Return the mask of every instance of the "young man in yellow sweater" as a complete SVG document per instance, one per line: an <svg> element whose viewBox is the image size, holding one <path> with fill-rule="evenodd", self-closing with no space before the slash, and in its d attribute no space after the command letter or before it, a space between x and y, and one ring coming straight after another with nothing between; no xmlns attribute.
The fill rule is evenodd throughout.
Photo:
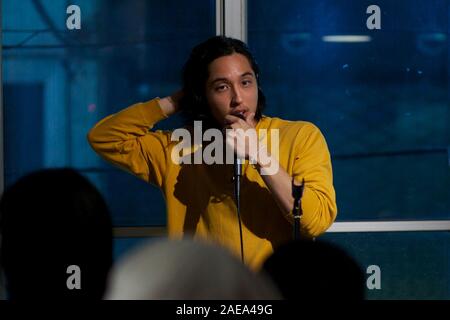
<svg viewBox="0 0 450 320"><path fill-rule="evenodd" d="M246 265L257 270L278 245L292 239L294 199L292 195L292 177L299 183L304 179L305 185L301 202L302 214L299 233L306 237L315 237L323 233L334 221L337 213L330 156L325 139L318 128L310 123L302 121L290 121L264 116L262 112L265 102L264 96L259 86L259 71L255 60L245 44L239 40L218 36L207 40L194 48L183 70L183 89L173 95L135 104L102 120L89 132L88 139L94 150L103 158L161 189L166 201L168 235L174 237L193 236L211 240L228 248L237 255L241 257L241 244L236 205L234 197L233 166L224 161L220 163L181 162L176 160L174 149L179 147L180 142L173 138L173 131L149 130L158 122L181 110L186 115L187 123L186 129L195 135L194 121L202 121L202 131L214 128L228 132L224 146L236 152L239 157L247 159L243 164L240 200L240 210L242 225L242 239ZM251 148L232 134L239 132L256 132L256 139L263 140L262 131L269 132L265 135L268 148ZM197 142L194 137L194 143L188 150L194 158L205 149L208 141ZM258 145L258 141L250 141L250 146ZM273 144L278 147L277 153L272 150Z"/></svg>

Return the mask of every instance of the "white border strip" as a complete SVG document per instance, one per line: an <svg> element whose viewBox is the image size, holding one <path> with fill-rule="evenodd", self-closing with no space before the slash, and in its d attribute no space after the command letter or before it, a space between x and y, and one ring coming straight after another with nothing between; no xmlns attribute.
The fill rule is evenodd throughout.
<svg viewBox="0 0 450 320"><path fill-rule="evenodd" d="M347 232L387 232L410 231L450 231L450 220L427 220L425 221L375 221L353 222L335 222L327 231L328 233Z"/></svg>
<svg viewBox="0 0 450 320"><path fill-rule="evenodd" d="M401 232L416 231L420 232L431 231L450 231L450 220L428 220L426 221L375 221L353 222L335 222L327 231L327 233L372 232ZM165 226L147 227L118 227L114 228L114 236L119 238L154 237L163 237L167 236L167 231Z"/></svg>
<svg viewBox="0 0 450 320"><path fill-rule="evenodd" d="M247 37L247 0L235 0L231 1L223 0L216 0L216 35L223 35L241 40L246 43Z"/></svg>
<svg viewBox="0 0 450 320"><path fill-rule="evenodd" d="M224 9L223 3L224 5L224 0L216 0L216 35L223 35L224 33L224 12L223 7Z"/></svg>

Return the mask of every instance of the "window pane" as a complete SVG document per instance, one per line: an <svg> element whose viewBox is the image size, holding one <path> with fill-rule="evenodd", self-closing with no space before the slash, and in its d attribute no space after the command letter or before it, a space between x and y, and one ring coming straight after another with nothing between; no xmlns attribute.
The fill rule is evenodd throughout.
<svg viewBox="0 0 450 320"><path fill-rule="evenodd" d="M449 79L448 23L449 1L430 1L418 0L376 1L381 10L381 30L367 30L366 21L370 15L366 13L367 7L373 3L369 1L334 1L280 0L275 6L272 1L248 0L248 41L260 63L262 87L268 99L267 114L294 120L312 121L323 131L332 155L335 183L339 213L338 220L427 219L450 219L450 162L448 150L450 143ZM336 36L364 36L364 38L330 38Z"/></svg>
<svg viewBox="0 0 450 320"><path fill-rule="evenodd" d="M375 233L327 233L319 239L336 244L344 249L358 262L365 273L368 267L374 265L380 268L381 289L366 289L366 299L450 299L450 232L377 232ZM367 279L373 284L371 277L376 271L369 270L366 274Z"/></svg>
<svg viewBox="0 0 450 320"><path fill-rule="evenodd" d="M113 225L118 226L161 226L166 224L165 205L162 193L157 187L147 184L145 181L138 179L132 175L118 171L117 169L107 168L103 170L94 169L83 173L99 190L107 203L112 214Z"/></svg>
<svg viewBox="0 0 450 320"><path fill-rule="evenodd" d="M22 1L2 1L3 77L5 144L5 180L6 187L26 173L40 168L69 166L78 169L91 179L101 190L112 210L114 223L119 226L165 224L165 208L161 192L100 159L88 145L86 136L90 128L102 118L135 103L170 94L181 85L181 68L192 46L215 34L215 1L169 1L135 0L126 1L104 0L80 0L75 2L81 9L81 29L69 30L66 25L68 1L63 0ZM168 128L176 125L181 119L173 118L161 124L157 128Z"/></svg>

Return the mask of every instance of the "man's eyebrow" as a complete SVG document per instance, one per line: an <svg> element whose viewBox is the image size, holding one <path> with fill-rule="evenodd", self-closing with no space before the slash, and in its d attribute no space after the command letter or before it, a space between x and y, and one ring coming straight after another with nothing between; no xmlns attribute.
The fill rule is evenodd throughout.
<svg viewBox="0 0 450 320"><path fill-rule="evenodd" d="M210 83L211 85L217 82L224 81L228 81L228 79L226 78L217 78L213 80ZM254 77L253 73L251 72L246 72L241 75L241 78L246 76L250 76Z"/></svg>

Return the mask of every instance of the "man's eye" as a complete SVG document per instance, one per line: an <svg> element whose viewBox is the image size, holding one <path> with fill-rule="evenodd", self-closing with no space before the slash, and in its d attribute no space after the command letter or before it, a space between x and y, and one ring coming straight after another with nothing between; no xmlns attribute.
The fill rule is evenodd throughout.
<svg viewBox="0 0 450 320"><path fill-rule="evenodd" d="M247 86L251 84L253 82L250 80L246 80L242 81L242 84L245 86Z"/></svg>
<svg viewBox="0 0 450 320"><path fill-rule="evenodd" d="M216 86L216 91L224 91L225 90L227 86L225 85L221 85L217 87Z"/></svg>

